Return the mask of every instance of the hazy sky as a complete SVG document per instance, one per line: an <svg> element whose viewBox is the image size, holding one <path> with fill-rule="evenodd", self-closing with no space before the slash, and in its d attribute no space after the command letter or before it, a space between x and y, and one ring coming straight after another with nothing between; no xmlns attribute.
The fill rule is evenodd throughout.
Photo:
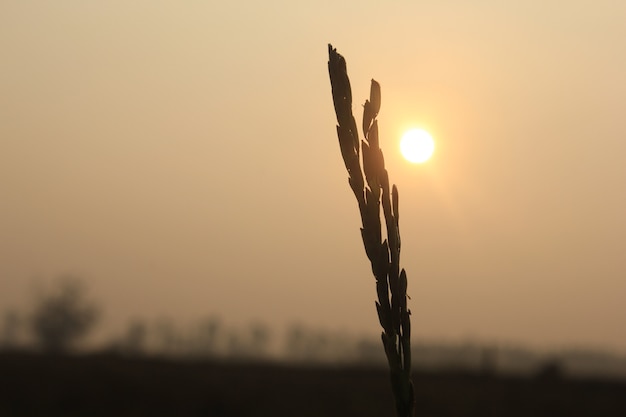
<svg viewBox="0 0 626 417"><path fill-rule="evenodd" d="M358 211L339 152L327 67L327 43L331 42L347 59L358 120L373 77L382 85L381 143L390 177L400 190L400 225L415 339L478 340L522 343L538 347L585 346L626 350L626 3L614 1L315 1L214 2L208 1L48 1L6 0L0 4L0 309L25 309L34 291L64 272L81 276L105 309L102 325L114 332L132 317L171 317L185 321L216 314L229 324L257 319L280 326L297 321L320 327L375 335L380 331L374 307L374 280L360 240ZM408 127L425 127L436 138L436 154L426 165L413 165L400 158L398 142Z"/></svg>

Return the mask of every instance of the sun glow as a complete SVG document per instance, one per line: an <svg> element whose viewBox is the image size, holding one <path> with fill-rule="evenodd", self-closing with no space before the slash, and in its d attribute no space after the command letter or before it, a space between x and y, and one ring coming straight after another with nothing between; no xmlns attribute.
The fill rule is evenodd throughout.
<svg viewBox="0 0 626 417"><path fill-rule="evenodd" d="M430 159L434 151L435 144L432 137L429 133L422 129L412 129L403 134L400 144L400 150L405 159L413 163L423 163Z"/></svg>

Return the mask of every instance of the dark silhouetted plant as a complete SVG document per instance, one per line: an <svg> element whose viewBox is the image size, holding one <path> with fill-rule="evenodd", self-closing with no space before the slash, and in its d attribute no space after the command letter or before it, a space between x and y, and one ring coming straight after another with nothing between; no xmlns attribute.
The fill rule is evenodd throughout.
<svg viewBox="0 0 626 417"><path fill-rule="evenodd" d="M371 81L370 99L365 101L362 125L364 140L360 140L352 110L352 94L344 57L328 44L329 58L328 65L335 111L338 123L337 132L342 156L349 175L349 183L358 203L362 224L361 233L366 253L371 263L372 271L375 277L378 300L376 306L380 323L383 329L382 340L390 371L392 389L394 394L398 417L412 416L414 412L414 393L411 378L410 312L407 308L407 279L405 271L399 267L400 251L398 192L394 184L390 192L388 174L385 168L383 155L379 146L377 117L381 102L380 86L375 80ZM386 239L383 233L380 210L382 203Z"/></svg>

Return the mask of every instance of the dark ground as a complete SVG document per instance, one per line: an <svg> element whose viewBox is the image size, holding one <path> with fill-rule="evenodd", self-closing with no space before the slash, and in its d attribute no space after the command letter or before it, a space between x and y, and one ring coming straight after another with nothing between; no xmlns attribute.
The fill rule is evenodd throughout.
<svg viewBox="0 0 626 417"><path fill-rule="evenodd" d="M127 358L111 355L69 356L49 356L21 353L2 353L0 357L0 417L39 416L114 416L118 417L159 416L393 416L393 402L387 373L384 369L357 367L299 367L271 364L252 364L146 358ZM567 380L555 375L543 378L504 377L457 372L415 372L415 380L418 416L438 417L485 416L529 417L626 416L626 381L590 379Z"/></svg>

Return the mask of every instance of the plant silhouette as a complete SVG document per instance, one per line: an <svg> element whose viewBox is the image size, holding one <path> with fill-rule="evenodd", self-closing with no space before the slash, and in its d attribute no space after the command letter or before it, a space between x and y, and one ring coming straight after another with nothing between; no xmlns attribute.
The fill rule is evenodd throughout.
<svg viewBox="0 0 626 417"><path fill-rule="evenodd" d="M337 122L337 133L342 156L349 175L349 184L357 200L362 222L361 235L375 278L378 298L376 308L383 331L381 336L391 375L391 382L396 404L396 410L399 417L413 416L414 410L414 393L411 379L410 312L407 307L407 277L404 269L400 270L399 198L397 189L394 184L390 192L388 174L385 168L383 155L379 146L377 117L381 103L381 92L379 83L372 79L369 100L365 100L362 127L365 140L360 140L352 110L352 93L345 60L329 43L328 48L329 56L328 67ZM383 235L380 210L381 203L384 216L386 239Z"/></svg>

